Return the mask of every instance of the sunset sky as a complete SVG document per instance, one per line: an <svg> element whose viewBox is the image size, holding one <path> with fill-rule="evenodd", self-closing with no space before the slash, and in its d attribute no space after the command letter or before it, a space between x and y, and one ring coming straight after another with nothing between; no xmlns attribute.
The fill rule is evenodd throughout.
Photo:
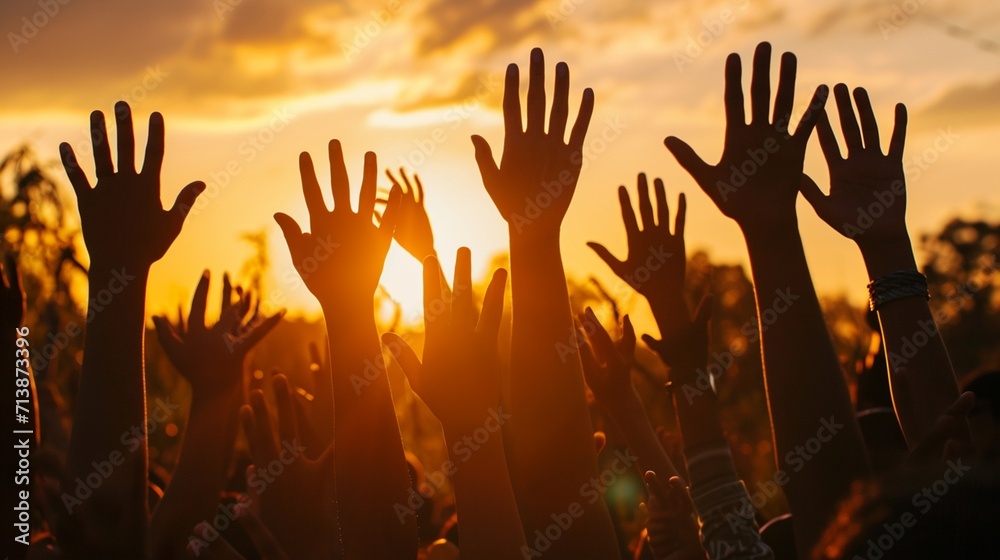
<svg viewBox="0 0 1000 560"><path fill-rule="evenodd" d="M800 58L796 102L799 112L818 83L868 87L885 139L891 130L892 105L904 101L911 111L906 153L909 176L908 222L915 239L957 214L1000 219L1000 194L995 169L1000 133L1000 4L981 0L809 1L752 0L633 2L566 0L323 2L312 0L105 0L54 0L48 16L45 0L3 0L0 11L6 42L0 50L0 152L28 141L43 158L56 162L59 141L71 142L88 173L93 167L87 129L89 110L111 111L119 98L132 104L142 143L149 112L161 110L168 126L162 197L168 207L183 184L202 178L210 187L167 256L153 268L149 310L174 309L179 299L188 300L201 269L237 271L251 251L239 234L267 228L275 270L270 287L285 290L294 311L314 312L317 304L300 283L282 285L291 261L271 214L284 210L305 224L306 212L298 177L297 153L312 152L322 183L327 186L326 140L341 138L356 195L365 150L377 151L381 167L404 167L422 176L437 243L446 271L452 266L456 247L469 245L480 276L493 255L506 249L506 228L482 186L468 136L481 133L500 156L502 75L508 61L526 67L531 46L544 48L550 91L555 62L565 60L571 68L571 110L575 112L584 86L595 89L596 107L586 145L586 167L563 229L563 252L569 275L594 275L614 288L613 274L584 244L595 239L622 256L625 242L614 189L622 183L633 190L639 170L664 178L672 201L681 190L689 195L688 248L708 250L716 262L745 262L745 249L738 228L721 214L662 146L665 135L684 137L710 163L721 154L723 62L730 51L749 57L759 40L771 41L776 53L790 49ZM822 293L843 293L862 303L867 279L855 245L821 223L800 199L800 223L816 285ZM420 266L394 245L382 281L410 315L419 311ZM805 167L821 186L827 183L825 162L814 138ZM55 168L70 204L76 205L61 168Z"/></svg>

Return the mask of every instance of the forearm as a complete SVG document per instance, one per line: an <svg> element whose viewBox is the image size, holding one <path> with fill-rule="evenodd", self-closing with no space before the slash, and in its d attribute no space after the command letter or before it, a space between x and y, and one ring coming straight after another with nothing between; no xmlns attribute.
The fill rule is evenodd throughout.
<svg viewBox="0 0 1000 560"><path fill-rule="evenodd" d="M512 416L506 433L512 478L526 534L543 529L551 522L551 515L566 511L571 505L584 503L585 512L570 531L552 547L556 556L590 553L610 557L617 554L617 543L604 499L582 498L581 491L598 472L597 461L571 312L557 235L526 237L511 230L510 238L513 311L509 395Z"/></svg>
<svg viewBox="0 0 1000 560"><path fill-rule="evenodd" d="M919 297L906 297L882 305L877 309L887 356L891 388L900 424L908 444L911 448L919 442L937 419L959 396L958 384L945 345L926 300ZM910 242L908 237L894 242L861 248L870 280L899 270L918 270ZM908 406L901 406L900 391L906 391ZM901 371L905 372L905 381L900 380Z"/></svg>
<svg viewBox="0 0 1000 560"><path fill-rule="evenodd" d="M95 472L95 465L109 464L114 467L102 483L92 490L94 494L71 510L76 518L85 518L108 531L105 542L85 544L101 550L129 551L138 557L145 553L144 547L148 513L146 483L147 457L143 363L144 303L148 271L105 266L95 263L91 266L88 314L89 321L84 348L84 357L73 421L73 432L68 453L64 491L69 493ZM121 535L130 535L128 542L121 542Z"/></svg>
<svg viewBox="0 0 1000 560"><path fill-rule="evenodd" d="M199 522L211 520L215 515L220 493L224 487L238 427L239 409L242 402L242 387L238 385L216 396L202 398L195 392L179 460L169 486L153 513L150 526L153 558L174 558L183 556L188 537Z"/></svg>
<svg viewBox="0 0 1000 560"><path fill-rule="evenodd" d="M396 513L396 505L408 503L410 484L409 477L370 299L360 302L357 297L354 304L345 307L342 303L324 304L324 314L327 319L335 400L336 484L339 517L342 527L345 557L400 558L415 558L417 544L415 520L410 515L401 520Z"/></svg>
<svg viewBox="0 0 1000 560"><path fill-rule="evenodd" d="M523 556L523 548L526 543L508 470L502 434L498 432L468 456L452 454L451 459L455 470L452 476L455 489L457 508L462 521L461 553L468 558L506 560ZM459 442L471 434L467 433L450 433L446 429L446 442Z"/></svg>
<svg viewBox="0 0 1000 560"><path fill-rule="evenodd" d="M796 522L796 542L801 554L806 555L854 481L870 473L864 446L850 400L811 279L796 224L761 232L745 232L753 272L768 401L779 469L792 469L786 491ZM822 460L804 460L799 450L815 439L822 444Z"/></svg>
<svg viewBox="0 0 1000 560"><path fill-rule="evenodd" d="M635 392L628 398L612 403L605 407L615 424L623 434L630 451L637 459L638 468L641 474L651 470L664 480L669 480L670 477L679 475L678 471L661 445L651 424L648 419L645 409Z"/></svg>
<svg viewBox="0 0 1000 560"><path fill-rule="evenodd" d="M753 506L735 467L728 442L725 438L719 421L716 395L712 390L696 393L683 391L681 387L675 387L674 396L675 408L684 442L684 454L689 477L690 493L701 523L701 537L703 545L711 560L734 559L773 559L773 552L761 540ZM673 367L672 372L684 384L694 388L695 368L689 366L684 373Z"/></svg>

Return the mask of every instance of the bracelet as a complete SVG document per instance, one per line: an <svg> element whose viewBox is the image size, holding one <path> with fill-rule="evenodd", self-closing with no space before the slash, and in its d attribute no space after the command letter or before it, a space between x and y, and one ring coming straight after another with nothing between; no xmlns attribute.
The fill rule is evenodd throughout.
<svg viewBox="0 0 1000 560"><path fill-rule="evenodd" d="M889 302L906 297L920 296L926 299L930 299L926 276L914 269L908 269L889 273L875 279L868 284L870 310L874 311Z"/></svg>

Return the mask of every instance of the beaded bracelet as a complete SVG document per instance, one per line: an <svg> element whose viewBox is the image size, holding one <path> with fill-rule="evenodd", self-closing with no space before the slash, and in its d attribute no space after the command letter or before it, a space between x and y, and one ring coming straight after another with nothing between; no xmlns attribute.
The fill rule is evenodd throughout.
<svg viewBox="0 0 1000 560"><path fill-rule="evenodd" d="M916 270L908 269L889 273L879 277L868 284L870 310L874 311L889 302L902 298L920 296L929 299L928 285L926 277Z"/></svg>

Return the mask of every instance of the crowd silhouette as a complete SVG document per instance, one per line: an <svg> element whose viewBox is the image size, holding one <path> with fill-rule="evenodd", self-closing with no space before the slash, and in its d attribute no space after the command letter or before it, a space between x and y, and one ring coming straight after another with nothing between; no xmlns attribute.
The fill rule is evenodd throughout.
<svg viewBox="0 0 1000 560"><path fill-rule="evenodd" d="M725 133L719 163L709 164L679 137L666 137L664 147L744 236L752 270L766 397L778 470L773 482L786 496L791 513L765 524L735 462L720 416L717 389L728 381L710 350L714 293L692 302L687 295L686 196L672 197L661 179L637 175L638 215L628 187L617 189L628 249L622 258L596 240L587 243L612 271L647 301L660 334L638 334L627 314L613 333L593 309L574 315L560 250L561 226L579 180L596 93L584 88L577 115L569 114L570 68L558 62L549 104L543 52L531 51L526 101L522 102L519 66L507 66L502 104L505 133L499 160L485 137L471 138L485 190L509 228L510 270L495 269L483 294L475 294L469 248L458 249L453 275L440 265L420 177L387 172L392 188L380 193L377 154L365 153L361 185L352 190L340 140L328 142L330 210L313 156L303 151L298 161L309 224L274 213L299 276L323 309L328 347L310 347L309 390L296 387L286 371L253 378L246 357L284 318L261 307L262 295L223 276L218 321L206 322L211 274L202 274L187 312L151 318L162 352L191 388L189 418L173 473L151 464L146 434L153 421L145 377L146 288L151 266L169 250L206 185L198 180L184 187L169 210L160 203L160 176L165 154L164 116L151 114L142 168L137 170L132 111L125 101L115 105L116 163L103 112L91 114L95 178L83 172L69 143L60 145L61 160L76 197L89 264L89 314L65 463L45 465L34 435L7 446L34 452L30 500L6 493L14 512L23 501L32 514L17 554L35 559L409 559L607 559L624 557L663 559L975 559L1000 557L998 455L1000 372L984 372L961 388L929 303L928 281L918 269L905 219L906 182L902 167L908 112L897 104L888 148L881 147L878 121L866 89L819 85L793 127L797 57L784 52L772 96L770 43L759 44L751 62L747 116L741 56L732 53L724 66ZM867 268L873 325L885 341L881 359L892 399L852 393L843 376L806 261L795 208L800 192L822 220L857 244ZM455 507L446 523L431 522L424 487L430 474L403 447L385 356L400 366L413 391L441 423L449 455L442 469L454 489ZM380 333L372 305L392 239L423 264L423 345L395 332ZM5 254L0 302L4 355L16 360L13 401L27 402L34 420L51 404L32 382L17 258ZM683 447L674 454L651 419L632 380L639 338L664 364ZM613 482L633 471L645 483L644 505L625 514L645 521L640 540L623 544L619 513L603 496ZM814 128L831 174L827 189L802 172ZM608 437L594 429L590 399L602 409L624 444L609 461L598 461ZM865 225L856 223L858 210L888 198L884 213ZM508 287L512 310L509 343L501 329ZM841 131L835 133L829 115L835 106Z"/></svg>

